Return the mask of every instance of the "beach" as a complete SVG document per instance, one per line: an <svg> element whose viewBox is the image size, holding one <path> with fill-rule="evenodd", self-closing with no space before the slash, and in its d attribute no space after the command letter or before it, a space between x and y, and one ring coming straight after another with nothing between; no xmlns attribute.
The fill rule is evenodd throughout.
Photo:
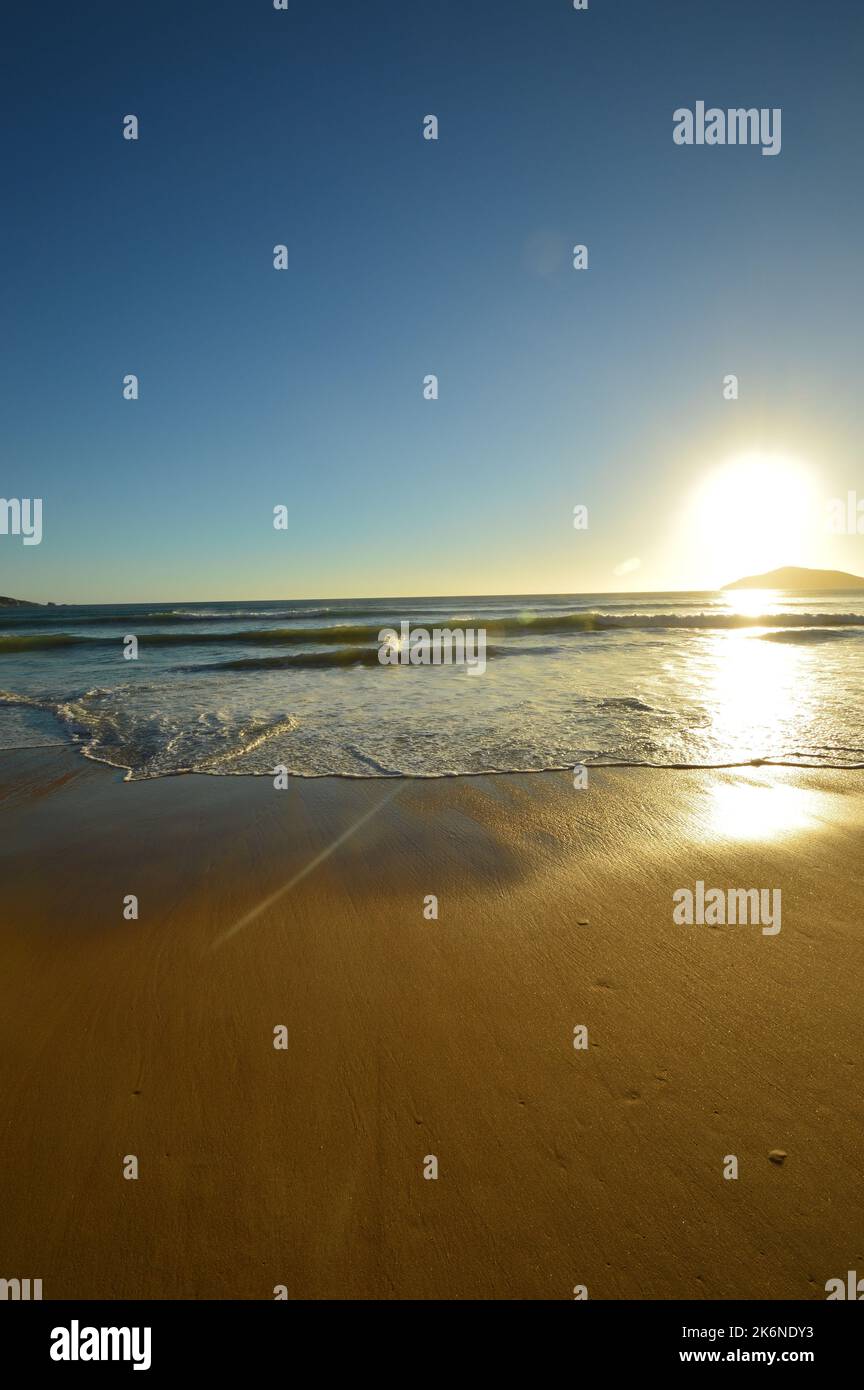
<svg viewBox="0 0 864 1390"><path fill-rule="evenodd" d="M574 789L572 771L437 778L294 778L280 791L269 777L188 775L123 782L123 772L56 746L0 754L3 1200L0 1227L2 1275L42 1279L45 1299L272 1299L278 1287L291 1299L571 1299L580 1285L591 1299L824 1299L826 1281L864 1267L860 981L864 964L864 784L861 772L820 768L590 768L587 789ZM782 889L782 929L673 924L673 892L697 884ZM123 917L129 894L138 897L138 919ZM123 1178L128 1156L137 1158L138 1179ZM728 1155L737 1157L738 1178L724 1178ZM434 1155L438 1179L423 1177Z"/></svg>

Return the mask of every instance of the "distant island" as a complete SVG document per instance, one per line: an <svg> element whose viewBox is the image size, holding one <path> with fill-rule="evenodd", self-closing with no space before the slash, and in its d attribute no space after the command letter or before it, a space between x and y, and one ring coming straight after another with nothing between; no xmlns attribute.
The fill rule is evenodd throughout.
<svg viewBox="0 0 864 1390"><path fill-rule="evenodd" d="M742 578L723 586L725 590L768 588L805 590L811 592L819 590L847 590L864 589L864 578L846 572L798 567L782 567L766 573Z"/></svg>

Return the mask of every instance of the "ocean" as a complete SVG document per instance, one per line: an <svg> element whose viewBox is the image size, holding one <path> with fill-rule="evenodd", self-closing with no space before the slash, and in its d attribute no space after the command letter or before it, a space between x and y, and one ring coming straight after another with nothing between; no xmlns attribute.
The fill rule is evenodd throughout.
<svg viewBox="0 0 864 1390"><path fill-rule="evenodd" d="M864 766L864 593L714 592L350 600L136 604L0 610L0 749L69 744L83 755L124 770L129 780L186 773L271 775L278 766L300 776L424 777L573 768L577 764L704 766L772 762L819 766ZM377 632L405 621L414 626L486 629L487 665L482 675L457 666L380 665ZM138 659L124 659L124 637L138 639Z"/></svg>

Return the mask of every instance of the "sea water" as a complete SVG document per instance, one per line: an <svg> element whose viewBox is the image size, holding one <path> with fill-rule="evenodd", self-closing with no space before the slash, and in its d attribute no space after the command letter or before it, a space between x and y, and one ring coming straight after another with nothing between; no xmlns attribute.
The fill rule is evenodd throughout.
<svg viewBox="0 0 864 1390"><path fill-rule="evenodd" d="M731 592L145 604L0 610L0 748L64 743L137 779L182 773L271 774L277 765L303 776L436 776L565 768L594 763L707 766L766 760L825 767L864 764L864 592L819 594ZM377 633L405 621L414 626L482 629L486 632L487 668L475 679L460 666L381 664ZM124 660L124 637L137 637L138 659Z"/></svg>

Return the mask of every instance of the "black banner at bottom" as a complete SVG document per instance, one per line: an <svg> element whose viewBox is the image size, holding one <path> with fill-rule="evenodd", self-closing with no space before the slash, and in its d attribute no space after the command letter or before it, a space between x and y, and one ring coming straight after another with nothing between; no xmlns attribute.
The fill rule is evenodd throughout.
<svg viewBox="0 0 864 1390"><path fill-rule="evenodd" d="M510 1310L497 1355L485 1314L456 1312L456 1323L441 1325L441 1304L419 1323L391 1310L380 1332L396 1340L334 1339L334 1333L369 1332L370 1304L363 1304L363 1325L357 1325L346 1303L234 1302L55 1302L6 1302L0 1305L1 1369L95 1376L103 1368L153 1377L184 1371L218 1375L295 1369L298 1351L314 1356L321 1371L350 1356L352 1372L402 1364L403 1373L413 1375L403 1361L402 1337L410 1337L421 1354L423 1379L440 1364L442 1375L480 1363L487 1369L500 1358L510 1372L521 1356L537 1356L536 1325L529 1317L521 1330ZM588 1302L562 1304L554 1318L546 1305L542 1334L563 1335L560 1352L581 1365L592 1355L606 1369L654 1369L706 1365L809 1366L823 1372L845 1366L860 1347L863 1311L839 1307L840 1300L801 1302ZM446 1334L452 1330L461 1334L458 1355Z"/></svg>

